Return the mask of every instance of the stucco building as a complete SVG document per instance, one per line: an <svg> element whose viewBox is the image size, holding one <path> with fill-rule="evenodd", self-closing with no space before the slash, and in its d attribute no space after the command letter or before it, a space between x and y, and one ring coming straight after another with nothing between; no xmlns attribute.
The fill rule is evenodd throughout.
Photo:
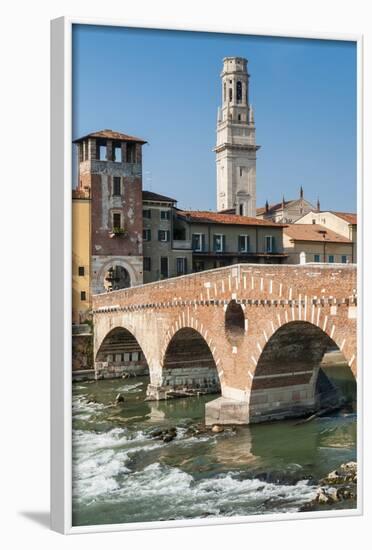
<svg viewBox="0 0 372 550"><path fill-rule="evenodd" d="M185 232L174 227L174 224L176 200L163 195L148 191L143 191L143 275L145 283L189 273L192 271L192 257L191 240L185 239Z"/></svg>
<svg viewBox="0 0 372 550"><path fill-rule="evenodd" d="M313 211L313 210L308 213L297 220L296 223L305 224L320 224L329 229L343 236L352 242L352 246L351 263L356 263L357 259L357 217L356 213L332 211Z"/></svg>
<svg viewBox="0 0 372 550"><path fill-rule="evenodd" d="M295 264L314 262L327 263L352 263L353 259L353 244L351 240L344 236L322 225L316 224L297 224L299 223L286 226L283 231L283 240L284 250L287 255L286 263Z"/></svg>
<svg viewBox="0 0 372 550"><path fill-rule="evenodd" d="M201 271L238 263L280 263L284 261L285 255L283 248L283 226L264 220L233 214L225 214L207 211L176 211L175 226L179 232L183 229L186 242L191 242L193 263L191 271Z"/></svg>

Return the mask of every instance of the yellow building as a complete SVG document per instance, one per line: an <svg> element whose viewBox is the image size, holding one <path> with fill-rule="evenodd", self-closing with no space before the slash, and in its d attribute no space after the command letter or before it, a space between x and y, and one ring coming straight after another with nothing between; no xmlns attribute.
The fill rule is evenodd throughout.
<svg viewBox="0 0 372 550"><path fill-rule="evenodd" d="M73 191L72 210L72 320L73 324L81 324L86 320L91 308L90 276L91 236L91 217L90 213L91 209L91 199L83 196Z"/></svg>
<svg viewBox="0 0 372 550"><path fill-rule="evenodd" d="M310 224L300 224L296 223L285 227L283 231L283 238L284 250L288 257L287 263L296 264L313 262L330 263L353 263L353 242L348 238L322 225L312 223Z"/></svg>

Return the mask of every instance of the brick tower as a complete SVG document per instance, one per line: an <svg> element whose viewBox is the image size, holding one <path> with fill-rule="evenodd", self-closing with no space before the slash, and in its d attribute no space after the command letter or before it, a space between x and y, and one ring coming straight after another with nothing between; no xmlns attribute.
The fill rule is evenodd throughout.
<svg viewBox="0 0 372 550"><path fill-rule="evenodd" d="M72 197L76 199L87 198L90 203L89 228L80 226L73 228L75 239L79 237L79 232L90 232L90 243L89 292L94 294L140 284L143 282L142 231L142 145L147 142L141 139L110 130L103 130L78 138L74 143L78 145L79 163L78 186Z"/></svg>
<svg viewBox="0 0 372 550"><path fill-rule="evenodd" d="M218 107L217 130L217 143L215 148L217 169L217 209L221 211L226 209L233 210L237 215L256 216L256 151L260 148L256 144L253 109L249 102L249 75L247 71L247 60L240 57L226 57L223 61L223 69L221 74L222 84L222 107Z"/></svg>

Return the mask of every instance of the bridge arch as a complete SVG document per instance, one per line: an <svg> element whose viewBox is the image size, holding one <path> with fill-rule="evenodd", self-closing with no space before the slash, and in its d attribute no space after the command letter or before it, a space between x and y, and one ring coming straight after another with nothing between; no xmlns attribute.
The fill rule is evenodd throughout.
<svg viewBox="0 0 372 550"><path fill-rule="evenodd" d="M250 403L250 422L275 419L290 416L299 416L319 409L338 406L341 402L341 395L338 389L328 378L320 367L324 354L331 349L340 348L326 331L317 325L307 321L295 320L283 324L271 335L261 352L252 376ZM346 364L346 357L343 356Z"/></svg>
<svg viewBox="0 0 372 550"><path fill-rule="evenodd" d="M201 392L206 393L216 393L220 391L221 384L216 362L211 349L208 343L202 334L196 329L192 327L180 327L173 335L170 339L166 347L162 363L162 372L163 386L166 388L172 388L175 392L179 391L183 391L191 393Z"/></svg>
<svg viewBox="0 0 372 550"><path fill-rule="evenodd" d="M96 348L95 359L95 366L97 377L110 377L121 376L125 373L139 375L149 374L149 366L145 352L133 332L122 326L116 326L108 331L102 338Z"/></svg>

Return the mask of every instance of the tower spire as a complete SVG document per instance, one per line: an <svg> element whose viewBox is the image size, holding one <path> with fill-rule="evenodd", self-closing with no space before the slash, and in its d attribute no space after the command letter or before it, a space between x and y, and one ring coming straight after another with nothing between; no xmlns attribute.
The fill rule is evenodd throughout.
<svg viewBox="0 0 372 550"><path fill-rule="evenodd" d="M300 187L300 198L303 199L304 195L304 193L302 185Z"/></svg>

